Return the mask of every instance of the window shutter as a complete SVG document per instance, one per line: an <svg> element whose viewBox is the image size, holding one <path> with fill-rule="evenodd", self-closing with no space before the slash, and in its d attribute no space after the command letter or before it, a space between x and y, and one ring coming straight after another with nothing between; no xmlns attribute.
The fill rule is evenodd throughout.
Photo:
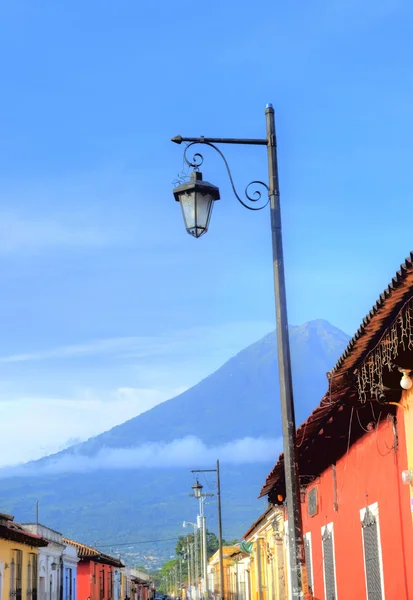
<svg viewBox="0 0 413 600"><path fill-rule="evenodd" d="M364 552L365 561L366 579L367 592L368 600L383 600L381 575L380 568L379 543L377 519L367 506L362 524Z"/></svg>
<svg viewBox="0 0 413 600"><path fill-rule="evenodd" d="M325 584L325 594L326 600L336 600L335 566L334 561L333 534L329 527L326 526L322 537L323 547L324 568Z"/></svg>

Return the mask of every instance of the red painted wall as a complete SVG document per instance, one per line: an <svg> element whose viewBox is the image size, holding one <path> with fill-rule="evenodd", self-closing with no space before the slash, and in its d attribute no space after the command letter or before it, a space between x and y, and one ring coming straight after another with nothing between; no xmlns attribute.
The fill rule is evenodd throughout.
<svg viewBox="0 0 413 600"><path fill-rule="evenodd" d="M318 514L313 517L308 516L307 503L308 493L303 508L303 533L311 532L314 591L314 598L325 600L323 572L321 526L334 522L334 536L337 590L338 600L365 600L366 594L362 535L360 510L378 501L380 530L383 564L385 597L392 600L413 600L413 531L409 487L402 484L401 473L407 466L407 458L403 414L399 408L397 427L399 443L397 453L392 450L394 439L391 420L382 422L377 429L364 435L336 465L338 509L334 511L334 491L332 466L307 488L307 492L318 486ZM357 424L357 417L354 410L353 418Z"/></svg>
<svg viewBox="0 0 413 600"><path fill-rule="evenodd" d="M113 578L114 568L111 566L91 561L85 561L81 560L78 565L77 576L77 600L97 600L101 600L101 574L103 570L105 584L104 587L104 600L111 600L113 587ZM112 575L112 589L110 589L109 580L109 575Z"/></svg>

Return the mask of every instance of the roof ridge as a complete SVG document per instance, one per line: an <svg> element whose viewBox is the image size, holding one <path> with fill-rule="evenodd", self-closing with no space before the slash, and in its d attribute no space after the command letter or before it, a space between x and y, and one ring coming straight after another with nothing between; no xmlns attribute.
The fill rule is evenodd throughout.
<svg viewBox="0 0 413 600"><path fill-rule="evenodd" d="M339 371L345 360L350 354L357 341L362 337L365 332L365 329L372 319L384 305L387 300L391 297L395 290L405 279L408 274L413 271L413 251L411 251L409 255L401 265L389 284L386 289L382 292L370 311L364 318L361 324L354 335L350 340L346 348L332 369L327 374L328 378L332 378Z"/></svg>

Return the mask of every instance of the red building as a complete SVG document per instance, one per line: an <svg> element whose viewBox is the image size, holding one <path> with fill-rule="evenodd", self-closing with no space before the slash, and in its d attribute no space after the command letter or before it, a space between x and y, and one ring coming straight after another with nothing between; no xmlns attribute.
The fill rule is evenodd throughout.
<svg viewBox="0 0 413 600"><path fill-rule="evenodd" d="M413 498L411 482L413 478L413 384L410 374L413 369L413 253L406 262L365 319L335 367L328 375L329 389L319 405L297 431L297 458L299 466L307 574L314 598L324 600L409 600L413 599ZM268 496L270 503L282 504L285 497L283 455L268 476L261 493ZM288 534L284 538L288 549Z"/></svg>
<svg viewBox="0 0 413 600"><path fill-rule="evenodd" d="M120 586L120 569L124 567L123 563L117 559L101 552L95 548L67 539L63 539L64 543L73 545L77 550L77 555L80 560L77 569L77 592L76 596L77 600L119 600L121 591Z"/></svg>

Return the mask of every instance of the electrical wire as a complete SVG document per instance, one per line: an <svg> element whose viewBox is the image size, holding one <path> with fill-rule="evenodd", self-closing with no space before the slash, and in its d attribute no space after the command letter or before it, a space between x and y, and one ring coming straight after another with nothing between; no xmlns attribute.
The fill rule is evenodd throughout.
<svg viewBox="0 0 413 600"><path fill-rule="evenodd" d="M140 544L153 543L170 541L174 541L178 540L181 536L178 537L166 538L155 539L151 540L144 540L129 542L123 542L121 543L113 542L110 544L96 544L101 548L109 547L132 546Z"/></svg>
<svg viewBox="0 0 413 600"><path fill-rule="evenodd" d="M344 468L343 473L343 479L339 495L337 497L337 505L339 505L339 502L342 496L342 494L344 486L347 467L348 457L350 446L351 439L352 423L354 410L354 406L352 406L348 434L348 439L346 455Z"/></svg>

